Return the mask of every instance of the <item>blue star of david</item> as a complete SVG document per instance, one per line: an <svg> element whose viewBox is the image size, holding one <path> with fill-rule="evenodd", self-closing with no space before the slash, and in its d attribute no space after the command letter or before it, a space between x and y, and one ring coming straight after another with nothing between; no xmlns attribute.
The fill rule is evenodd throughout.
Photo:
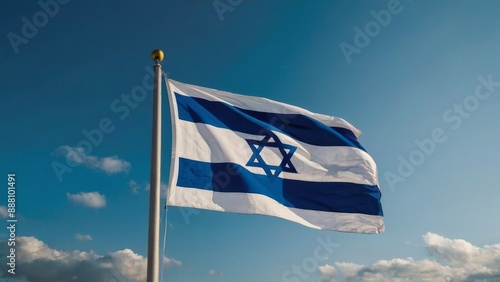
<svg viewBox="0 0 500 282"><path fill-rule="evenodd" d="M275 134L270 131L267 131L266 134L262 140L257 140L245 139L252 150L253 153L246 165L249 166L262 168L270 180L274 181L278 177L281 172L297 173L297 171L291 162L291 158L298 147L286 144L283 144L279 138ZM262 150L266 147L271 147L278 148L283 158L279 165L270 165L265 162L261 155Z"/></svg>

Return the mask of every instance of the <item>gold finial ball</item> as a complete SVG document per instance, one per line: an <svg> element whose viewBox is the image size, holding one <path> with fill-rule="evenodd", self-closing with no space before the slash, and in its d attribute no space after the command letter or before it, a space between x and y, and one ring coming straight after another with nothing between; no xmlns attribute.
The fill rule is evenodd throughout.
<svg viewBox="0 0 500 282"><path fill-rule="evenodd" d="M164 58L164 54L163 51L159 50L161 49L157 49L153 51L152 52L152 58L155 62L157 59L160 63Z"/></svg>

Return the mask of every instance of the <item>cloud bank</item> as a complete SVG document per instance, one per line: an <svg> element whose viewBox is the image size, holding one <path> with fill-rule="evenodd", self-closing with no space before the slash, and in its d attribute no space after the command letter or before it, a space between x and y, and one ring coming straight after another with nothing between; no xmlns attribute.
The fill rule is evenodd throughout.
<svg viewBox="0 0 500 282"><path fill-rule="evenodd" d="M16 265L16 281L29 282L51 281L100 282L142 282L146 280L146 269L147 259L129 249L121 250L103 255L99 255L93 252L87 252L76 250L68 252L56 250L52 249L43 242L34 237L17 237L16 254L17 258ZM177 266L183 265L180 261L170 258L164 257L164 263L166 267ZM7 267L2 267L0 271L0 281L10 281L4 279L13 276L7 272ZM7 252L6 248L0 248L0 263L6 266L6 260Z"/></svg>
<svg viewBox="0 0 500 282"><path fill-rule="evenodd" d="M451 239L429 232L423 236L426 249L432 259L415 260L410 257L405 259L397 258L390 260L381 260L371 265L362 265L344 262L337 262L332 265L328 264L318 267L319 274L324 278L320 280L325 282L350 281L368 281L372 282L381 281L468 281L500 281L500 244L477 247L464 240L458 239Z"/></svg>

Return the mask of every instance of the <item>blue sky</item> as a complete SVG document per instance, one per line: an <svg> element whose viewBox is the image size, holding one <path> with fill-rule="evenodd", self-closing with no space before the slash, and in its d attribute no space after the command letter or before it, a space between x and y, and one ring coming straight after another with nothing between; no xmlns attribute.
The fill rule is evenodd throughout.
<svg viewBox="0 0 500 282"><path fill-rule="evenodd" d="M181 82L282 101L320 113L342 117L363 131L360 141L377 163L387 231L377 236L314 230L278 218L169 207L165 281L322 281L443 280L449 277L458 281L500 278L500 226L495 216L500 213L498 179L500 152L500 58L500 25L498 1L346 1L168 1L116 2L40 1L7 1L1 4L0 79L2 87L0 108L1 131L0 162L5 186L8 173L16 173L18 273L13 277L4 265L7 250L2 243L2 277L8 281L69 281L70 277L79 281L139 281L143 280L147 242L148 193L152 96L150 89L143 100L128 103L122 98L151 84L151 50L159 48L166 52L162 66L171 78ZM163 182L168 184L171 138L167 96L163 96ZM103 123L108 131L92 142L83 132L91 132ZM0 197L0 212L6 225L7 187ZM56 161L70 169L58 177L53 167ZM81 154L78 148L82 143L92 146L90 154ZM48 265L54 266L54 274L39 270ZM317 248L328 257L314 258ZM68 152L72 152L72 166L67 163ZM9 236L4 228L0 238Z"/></svg>

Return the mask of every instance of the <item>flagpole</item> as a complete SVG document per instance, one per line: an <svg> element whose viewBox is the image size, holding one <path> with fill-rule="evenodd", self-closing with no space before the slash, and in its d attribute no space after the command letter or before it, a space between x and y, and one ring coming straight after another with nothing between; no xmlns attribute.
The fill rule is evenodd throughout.
<svg viewBox="0 0 500 282"><path fill-rule="evenodd" d="M154 68L153 113L152 140L151 156L150 193L149 216L148 243L147 278L147 282L159 282L159 270L160 260L159 255L160 243L160 203L161 169L161 72L162 68L160 63L163 59L164 55L161 50L153 50L152 57L155 62Z"/></svg>

